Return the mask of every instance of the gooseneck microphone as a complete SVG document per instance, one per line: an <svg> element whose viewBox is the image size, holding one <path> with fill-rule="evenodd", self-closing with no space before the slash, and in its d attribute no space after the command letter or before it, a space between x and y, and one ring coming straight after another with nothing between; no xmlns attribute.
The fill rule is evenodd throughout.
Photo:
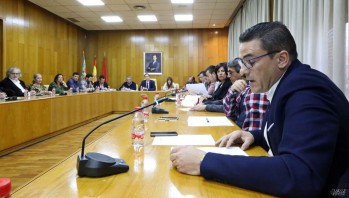
<svg viewBox="0 0 349 198"><path fill-rule="evenodd" d="M110 156L99 153L91 152L84 155L85 146L85 142L88 137L97 129L102 126L108 123L134 113L138 111L153 105L164 102L169 98L164 97L148 105L139 108L121 115L106 121L100 124L90 131L83 139L82 144L81 155L78 156L77 161L77 166L78 176L83 177L102 177L116 174L126 172L129 170L129 167L125 161L121 159L115 158L110 157Z"/></svg>

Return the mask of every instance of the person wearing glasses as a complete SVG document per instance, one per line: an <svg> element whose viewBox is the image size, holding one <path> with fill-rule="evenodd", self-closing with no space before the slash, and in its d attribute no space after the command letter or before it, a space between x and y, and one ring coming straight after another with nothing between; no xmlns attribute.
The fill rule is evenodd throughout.
<svg viewBox="0 0 349 198"><path fill-rule="evenodd" d="M192 175L201 175L205 178L226 183L240 187L271 194L278 197L328 197L335 196L340 191L344 197L348 197L349 159L349 102L341 90L325 75L298 60L295 40L285 25L280 22L263 22L248 29L239 36L240 46L239 63L242 67L240 72L250 83L252 92L257 93L267 92L267 96L270 103L261 130L248 132L244 131L236 131L224 136L216 142L217 146L228 147L235 143L242 143L241 148L245 150L254 145L262 146L270 155L263 157L245 156L231 156L205 152L190 146L173 148L169 157L173 166L180 172Z"/></svg>
<svg viewBox="0 0 349 198"><path fill-rule="evenodd" d="M24 81L18 79L21 77L21 70L17 67L11 67L7 70L6 74L6 78L5 78L0 82L0 86L9 97L14 96L24 96L24 92L27 88L24 82ZM30 94L35 94L35 91L34 91Z"/></svg>

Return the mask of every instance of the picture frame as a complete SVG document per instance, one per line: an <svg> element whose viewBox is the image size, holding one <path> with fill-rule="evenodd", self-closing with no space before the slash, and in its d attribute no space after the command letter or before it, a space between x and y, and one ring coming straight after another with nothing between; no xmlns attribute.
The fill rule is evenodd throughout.
<svg viewBox="0 0 349 198"><path fill-rule="evenodd" d="M144 66L144 73L148 73L150 75L162 75L163 72L162 52L144 52L144 62L143 60Z"/></svg>

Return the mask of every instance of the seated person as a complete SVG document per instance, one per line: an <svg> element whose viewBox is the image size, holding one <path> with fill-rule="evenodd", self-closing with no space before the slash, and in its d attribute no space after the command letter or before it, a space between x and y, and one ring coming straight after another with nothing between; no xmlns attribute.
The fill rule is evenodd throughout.
<svg viewBox="0 0 349 198"><path fill-rule="evenodd" d="M136 83L134 82L133 81L131 76L128 76L126 80L126 82L125 82L120 86L119 90L136 90Z"/></svg>
<svg viewBox="0 0 349 198"><path fill-rule="evenodd" d="M215 71L215 66L213 65L211 65L207 67L203 72L206 78L206 84L207 82L206 88L207 86L208 96L210 96L211 97L218 86L219 84L219 82L217 82L217 77L214 71Z"/></svg>
<svg viewBox="0 0 349 198"><path fill-rule="evenodd" d="M79 74L78 72L74 72L72 75L72 77L67 81L67 85L69 89L72 88L72 90L74 93L78 91L77 89L82 90L83 90L83 89L80 84L79 81Z"/></svg>
<svg viewBox="0 0 349 198"><path fill-rule="evenodd" d="M198 82L195 81L195 77L193 76L191 76L187 79L189 80L185 83L188 84L195 84Z"/></svg>
<svg viewBox="0 0 349 198"><path fill-rule="evenodd" d="M42 85L42 75L38 73L36 74L34 74L32 84L28 85L28 90L31 91L35 91L36 93L36 95L46 95L50 94L50 93L44 85Z"/></svg>
<svg viewBox="0 0 349 198"><path fill-rule="evenodd" d="M93 77L92 74L86 74L86 75L85 79L82 79L80 83L82 90L86 92L87 91L93 91L94 89L93 83L92 81Z"/></svg>
<svg viewBox="0 0 349 198"><path fill-rule="evenodd" d="M5 92L3 92L3 90L0 86L0 99L5 99L7 96Z"/></svg>
<svg viewBox="0 0 349 198"><path fill-rule="evenodd" d="M198 111L220 112L225 112L225 109L223 105L223 99L221 100L217 100L209 104L205 104L198 102L195 106L191 108L191 110ZM241 67L239 65L237 61L237 59L232 59L234 60L230 60L227 64L228 72L228 78L230 79L231 83L233 83L237 80L241 79L240 71ZM232 92L230 92L228 91L225 96L224 99L227 98L231 98ZM211 77L212 80L214 80L217 78L213 78ZM208 67L213 69L213 67L210 66ZM227 118L228 117L230 116L226 114ZM233 86L232 84L231 89Z"/></svg>
<svg viewBox="0 0 349 198"><path fill-rule="evenodd" d="M96 89L103 91L107 90L109 89L109 85L105 82L105 78L104 75L100 75L99 77L99 81L95 82L94 85L95 89L98 90Z"/></svg>
<svg viewBox="0 0 349 198"><path fill-rule="evenodd" d="M52 91L52 89L55 89L56 94L63 95L65 95L67 90L69 89L65 82L64 81L63 75L62 74L58 74L54 77L54 81L49 85L48 91Z"/></svg>
<svg viewBox="0 0 349 198"><path fill-rule="evenodd" d="M239 63L242 68L240 72L250 81L251 90L255 93L266 93L270 103L262 125L261 130L251 131L238 130L224 136L216 142L217 146L229 147L234 144L241 144L241 149L245 150L253 146L261 146L270 156L241 156L225 155L209 152L208 153L191 146L184 146L176 147L171 150L170 159L174 168L183 173L193 175L200 175L207 179L233 185L239 187L270 194L276 197L347 197L348 194L334 195L333 192L344 191L348 190L349 164L349 103L344 93L327 76L305 64L301 63L297 58L297 49L295 41L290 32L284 24L275 21L259 23L241 34L239 38L240 44Z"/></svg>
<svg viewBox="0 0 349 198"><path fill-rule="evenodd" d="M175 90L180 88L173 82L173 81L172 77L168 77L165 84L163 85L162 89L167 91L168 90Z"/></svg>
<svg viewBox="0 0 349 198"><path fill-rule="evenodd" d="M6 73L6 78L4 79L0 82L0 86L6 94L8 96L24 96L24 93L27 88L24 82L18 79L21 77L21 71L19 68L15 67L12 67L8 69ZM30 94L35 94L35 91L34 91Z"/></svg>
<svg viewBox="0 0 349 198"><path fill-rule="evenodd" d="M220 83L216 90L214 92L212 96L213 97L206 98L202 101L203 103L208 104L216 100L220 100L224 98L229 88L232 84L230 80L227 77L228 74L227 63L225 62L221 63L219 63L215 68L214 72L216 77ZM209 69L206 73L209 77L209 75L211 76L213 75Z"/></svg>
<svg viewBox="0 0 349 198"><path fill-rule="evenodd" d="M154 91L156 90L155 83L152 79L151 81L148 73L145 73L144 76L145 78L140 84L139 90L142 91Z"/></svg>

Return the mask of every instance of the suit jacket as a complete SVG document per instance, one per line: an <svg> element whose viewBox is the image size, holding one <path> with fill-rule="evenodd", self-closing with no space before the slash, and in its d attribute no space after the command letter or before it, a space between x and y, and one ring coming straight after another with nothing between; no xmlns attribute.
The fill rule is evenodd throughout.
<svg viewBox="0 0 349 198"><path fill-rule="evenodd" d="M223 85L220 83L217 89L218 90L215 90L211 98L210 98L203 100L204 105L205 104L209 104L213 101L218 100L222 100L224 98L232 84L232 83L228 78L223 84Z"/></svg>
<svg viewBox="0 0 349 198"><path fill-rule="evenodd" d="M150 62L149 61L148 67L146 69L147 72L161 72L160 69L160 63L157 61L154 62L154 61Z"/></svg>
<svg viewBox="0 0 349 198"><path fill-rule="evenodd" d="M328 196L331 188L337 189L337 182L349 165L349 103L342 91L325 75L302 64L299 60L295 60L279 82L268 110L263 124L262 131L252 131L255 140L254 144L260 145L267 150L269 149L263 135L266 121L268 125L268 140L274 156L270 157L227 156L209 153L205 157L201 164L201 173L205 178L217 180L238 186L283 197L311 197Z"/></svg>
<svg viewBox="0 0 349 198"><path fill-rule="evenodd" d="M95 88L100 87L101 83L100 85L100 81L96 81L95 83L94 81L94 86ZM104 88L108 88L109 85L105 82L104 81L103 86Z"/></svg>
<svg viewBox="0 0 349 198"><path fill-rule="evenodd" d="M7 95L8 96L24 96L24 93L23 93L8 77L6 78L0 82L0 87L2 87L2 89ZM25 89L26 87L25 83L23 81L19 80L22 87Z"/></svg>
<svg viewBox="0 0 349 198"><path fill-rule="evenodd" d="M156 90L155 83L153 80L149 80L149 86L148 91L155 91ZM140 91L142 87L146 87L146 80L143 80L140 85L139 89Z"/></svg>

